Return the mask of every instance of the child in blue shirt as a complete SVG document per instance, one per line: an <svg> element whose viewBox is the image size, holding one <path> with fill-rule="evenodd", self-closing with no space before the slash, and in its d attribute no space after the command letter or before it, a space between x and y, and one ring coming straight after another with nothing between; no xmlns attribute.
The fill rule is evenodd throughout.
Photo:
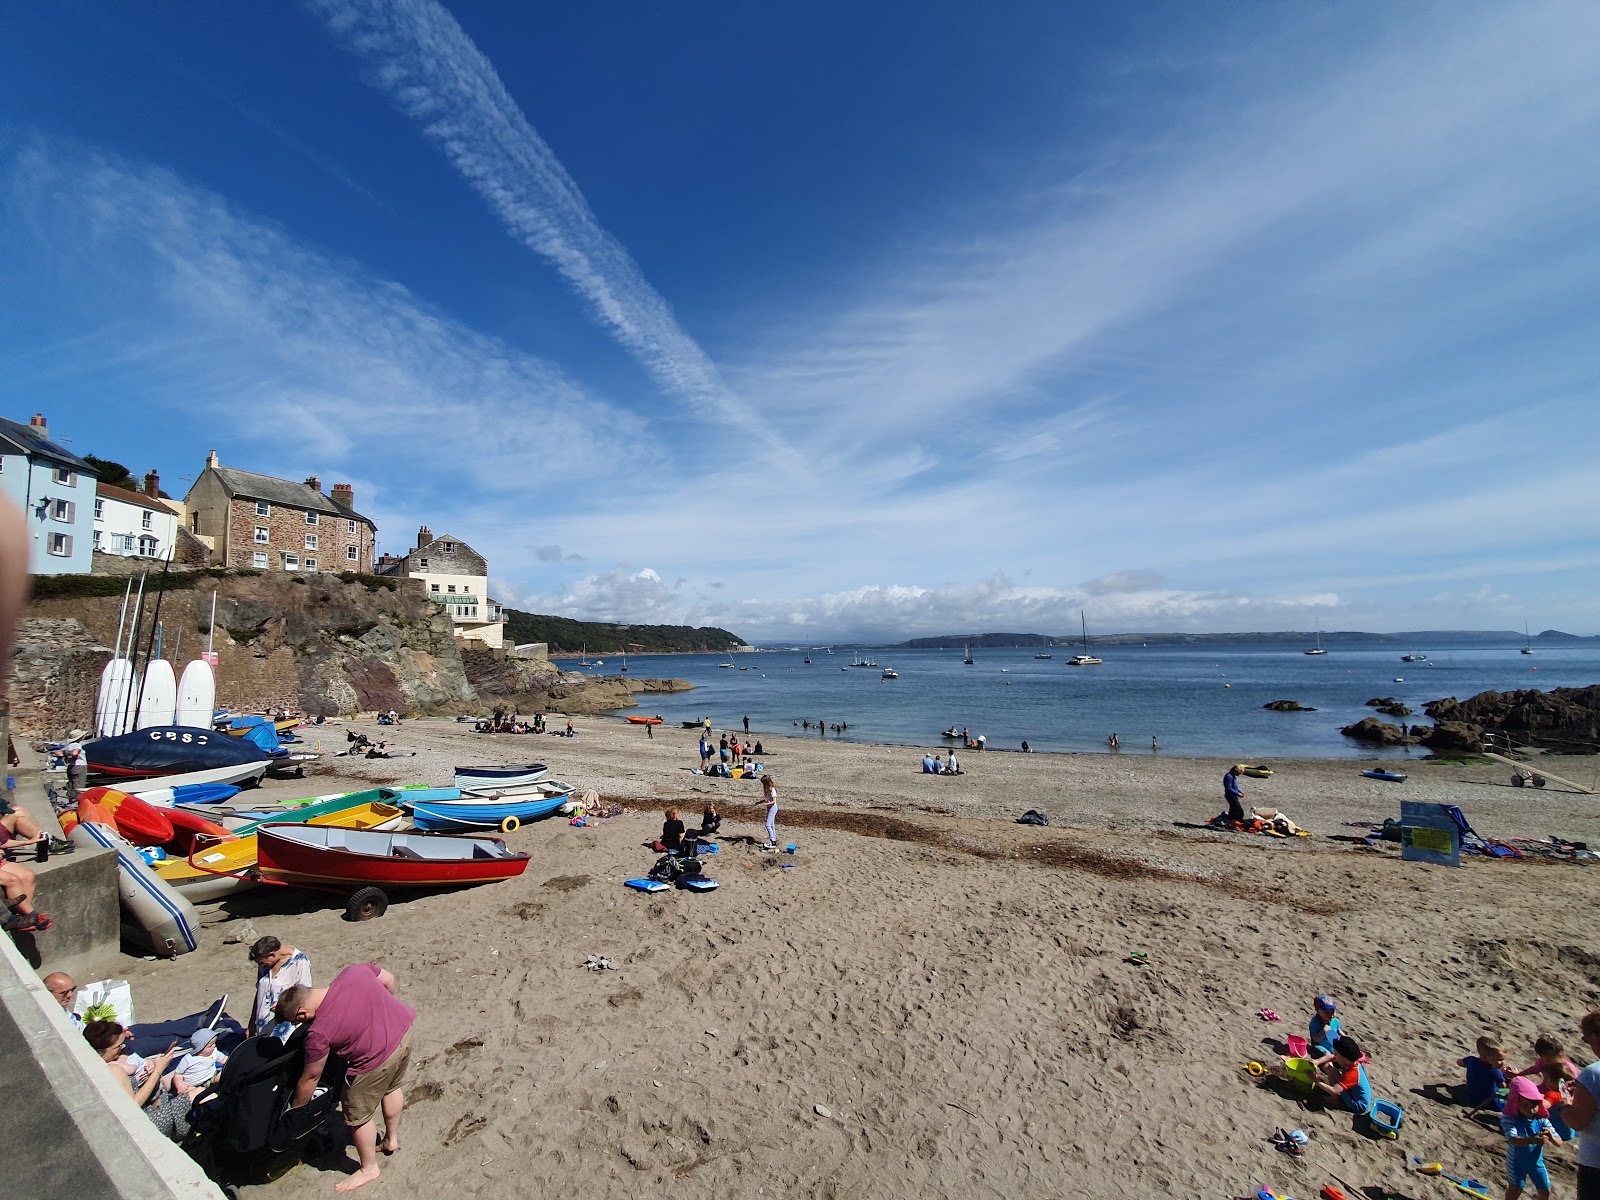
<svg viewBox="0 0 1600 1200"><path fill-rule="evenodd" d="M1332 1058L1334 1044L1342 1033L1340 1020L1336 1015L1336 1003L1329 995L1319 994L1314 999L1314 1012L1309 1025L1308 1057L1318 1066Z"/></svg>
<svg viewBox="0 0 1600 1200"><path fill-rule="evenodd" d="M1518 1200L1525 1182L1531 1183L1539 1200L1550 1200L1550 1182L1543 1156L1543 1148L1546 1143L1559 1145L1560 1141L1549 1121L1539 1115L1543 1099L1537 1085L1527 1077L1517 1076L1510 1081L1501 1119L1501 1128L1507 1139L1507 1188L1504 1200Z"/></svg>
<svg viewBox="0 0 1600 1200"><path fill-rule="evenodd" d="M1318 1092L1338 1100L1342 1107L1353 1113L1365 1114L1372 1108L1373 1094L1362 1064L1365 1056L1357 1043L1349 1036L1341 1036L1335 1041L1331 1056L1321 1069L1326 1080L1319 1080L1316 1085Z"/></svg>
<svg viewBox="0 0 1600 1200"><path fill-rule="evenodd" d="M1506 1058L1504 1049L1491 1037L1478 1037L1476 1044L1477 1054L1466 1056L1458 1064L1466 1070L1465 1101L1471 1108L1470 1115L1486 1108L1499 1113L1502 1109L1506 1092Z"/></svg>

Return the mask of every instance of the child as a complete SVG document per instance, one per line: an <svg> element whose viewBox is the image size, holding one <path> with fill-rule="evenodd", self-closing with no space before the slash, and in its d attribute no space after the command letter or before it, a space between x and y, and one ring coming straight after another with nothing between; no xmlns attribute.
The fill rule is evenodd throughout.
<svg viewBox="0 0 1600 1200"><path fill-rule="evenodd" d="M699 837L708 841L718 833L721 823L721 818L714 803L707 803L703 810Z"/></svg>
<svg viewBox="0 0 1600 1200"><path fill-rule="evenodd" d="M1533 1042L1536 1058L1533 1064L1517 1072L1518 1076L1530 1076L1540 1074L1548 1063L1559 1062L1569 1069L1576 1077L1576 1068L1566 1057L1562 1043L1551 1035L1542 1035Z"/></svg>
<svg viewBox="0 0 1600 1200"><path fill-rule="evenodd" d="M1571 1084L1576 1077L1568 1061L1557 1059L1545 1063L1540 1073L1540 1087L1548 1114L1548 1118L1558 1138L1564 1142L1573 1140L1577 1135L1566 1123L1562 1115L1563 1106L1571 1101Z"/></svg>
<svg viewBox="0 0 1600 1200"><path fill-rule="evenodd" d="M776 821L778 810L778 796L775 782L772 776L764 774L760 780L763 791L763 798L766 810L766 823L767 841L762 848L769 851L776 851Z"/></svg>
<svg viewBox="0 0 1600 1200"><path fill-rule="evenodd" d="M1329 995L1319 994L1314 999L1314 1013L1309 1025L1308 1056L1314 1064L1320 1066L1332 1057L1334 1044L1342 1033L1340 1020L1336 1015L1336 1003Z"/></svg>
<svg viewBox="0 0 1600 1200"><path fill-rule="evenodd" d="M1550 1193L1549 1176L1543 1158L1544 1143L1560 1144L1550 1121L1539 1115L1542 1098L1537 1085L1529 1078L1519 1075L1511 1080L1501 1119L1501 1128L1507 1139L1507 1187L1504 1200L1518 1200L1524 1181L1531 1181L1539 1200L1548 1200Z"/></svg>
<svg viewBox="0 0 1600 1200"><path fill-rule="evenodd" d="M227 1060L227 1056L216 1051L217 1031L212 1028L201 1028L191 1035L189 1052L180 1060L176 1069L170 1077L172 1085L171 1090L179 1096L192 1095L204 1089L212 1080Z"/></svg>
<svg viewBox="0 0 1600 1200"><path fill-rule="evenodd" d="M685 826L679 816L679 811L675 806L666 810L662 834L652 847L655 851L676 853L682 849Z"/></svg>
<svg viewBox="0 0 1600 1200"><path fill-rule="evenodd" d="M1372 1108L1373 1095L1362 1064L1365 1057L1358 1044L1349 1036L1340 1036L1333 1044L1331 1057L1321 1068L1328 1081L1319 1080L1315 1086L1321 1094L1334 1098L1347 1110L1359 1114L1368 1112Z"/></svg>
<svg viewBox="0 0 1600 1200"><path fill-rule="evenodd" d="M1457 1063L1466 1070L1465 1102L1472 1107L1469 1116L1486 1108L1496 1112L1502 1111L1506 1092L1506 1058L1504 1050L1493 1038L1482 1036L1476 1040L1477 1054L1465 1057Z"/></svg>

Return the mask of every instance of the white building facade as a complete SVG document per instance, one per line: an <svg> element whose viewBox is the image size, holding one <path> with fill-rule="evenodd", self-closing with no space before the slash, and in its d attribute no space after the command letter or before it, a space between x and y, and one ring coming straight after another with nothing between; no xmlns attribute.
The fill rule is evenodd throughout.
<svg viewBox="0 0 1600 1200"><path fill-rule="evenodd" d="M93 542L95 551L116 556L148 558L160 561L170 559L175 545L180 518L178 514L156 497L98 484L95 497Z"/></svg>
<svg viewBox="0 0 1600 1200"><path fill-rule="evenodd" d="M416 549L402 557L384 555L376 564L376 574L421 580L430 599L442 605L450 613L456 638L497 649L503 647L503 629L505 618L499 605L487 596L488 580L486 560L465 543L451 535L435 537L426 526L419 530Z"/></svg>

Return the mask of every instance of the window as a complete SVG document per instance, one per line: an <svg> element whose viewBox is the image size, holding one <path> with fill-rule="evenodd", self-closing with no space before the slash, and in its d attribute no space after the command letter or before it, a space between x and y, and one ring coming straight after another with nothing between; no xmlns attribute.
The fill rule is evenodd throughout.
<svg viewBox="0 0 1600 1200"><path fill-rule="evenodd" d="M67 500L55 499L50 502L50 515L54 520L70 523L75 519L75 503Z"/></svg>
<svg viewBox="0 0 1600 1200"><path fill-rule="evenodd" d="M346 552L346 558L350 561L359 561L359 556L358 546L353 545L348 545Z"/></svg>
<svg viewBox="0 0 1600 1200"><path fill-rule="evenodd" d="M158 543L156 537L149 535L141 535L138 540L138 555L145 557L155 557Z"/></svg>
<svg viewBox="0 0 1600 1200"><path fill-rule="evenodd" d="M259 500L255 502L255 510L257 516L265 517L270 515L270 503Z"/></svg>
<svg viewBox="0 0 1600 1200"><path fill-rule="evenodd" d="M443 545L443 550L447 553L453 552L455 548L454 543L446 541Z"/></svg>
<svg viewBox="0 0 1600 1200"><path fill-rule="evenodd" d="M268 566L268 556L266 552L257 551L252 554L252 567L259 569L266 569Z"/></svg>
<svg viewBox="0 0 1600 1200"><path fill-rule="evenodd" d="M318 550L318 535L309 533L304 536L304 549L309 550Z"/></svg>
<svg viewBox="0 0 1600 1200"><path fill-rule="evenodd" d="M317 571L317 560L313 557L307 557L304 561L304 566L305 570L313 572Z"/></svg>
<svg viewBox="0 0 1600 1200"><path fill-rule="evenodd" d="M347 530L348 534L354 536L357 532L357 523L353 520L349 520L347 523Z"/></svg>
<svg viewBox="0 0 1600 1200"><path fill-rule="evenodd" d="M262 545L266 545L270 543L270 532L268 527L260 526L254 527L254 543Z"/></svg>
<svg viewBox="0 0 1600 1200"><path fill-rule="evenodd" d="M419 570L427 570L429 566L428 558L419 558Z"/></svg>
<svg viewBox="0 0 1600 1200"><path fill-rule="evenodd" d="M95 520L101 520L104 515L104 499L97 498L95 501L94 516Z"/></svg>
<svg viewBox="0 0 1600 1200"><path fill-rule="evenodd" d="M434 583L429 585L431 593L436 593L440 592L440 584Z"/></svg>
<svg viewBox="0 0 1600 1200"><path fill-rule="evenodd" d="M305 523L308 525L319 525L319 515L317 512L308 510L305 515Z"/></svg>
<svg viewBox="0 0 1600 1200"><path fill-rule="evenodd" d="M48 552L52 555L70 557L72 553L73 535L58 533L50 533L48 543Z"/></svg>
<svg viewBox="0 0 1600 1200"><path fill-rule="evenodd" d="M93 532L93 538L92 547L94 551L100 551L102 547L101 545L102 533L99 529Z"/></svg>
<svg viewBox="0 0 1600 1200"><path fill-rule="evenodd" d="M153 528L153 514L149 511L142 512L142 529L149 530Z"/></svg>
<svg viewBox="0 0 1600 1200"><path fill-rule="evenodd" d="M134 536L130 534L113 536L113 551L124 554L134 554L136 549L136 542Z"/></svg>
<svg viewBox="0 0 1600 1200"><path fill-rule="evenodd" d="M283 562L283 569L288 570L299 570L299 558L298 554L291 552L284 552L282 556Z"/></svg>
<svg viewBox="0 0 1600 1200"><path fill-rule="evenodd" d="M56 484L68 487L76 487L78 479L76 472L68 468L55 468L52 473L53 480Z"/></svg>
<svg viewBox="0 0 1600 1200"><path fill-rule="evenodd" d="M455 585L448 585L448 593L452 594L456 593L457 589Z"/></svg>

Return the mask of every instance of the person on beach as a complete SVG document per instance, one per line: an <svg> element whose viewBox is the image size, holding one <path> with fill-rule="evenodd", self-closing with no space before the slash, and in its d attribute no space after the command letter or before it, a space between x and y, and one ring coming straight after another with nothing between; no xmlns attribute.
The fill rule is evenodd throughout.
<svg viewBox="0 0 1600 1200"><path fill-rule="evenodd" d="M202 1028L190 1036L187 1052L179 1061L173 1073L169 1076L170 1090L180 1096L191 1096L205 1089L228 1060L228 1056L217 1049L218 1030L212 1028Z"/></svg>
<svg viewBox="0 0 1600 1200"><path fill-rule="evenodd" d="M1029 744L1026 740L1022 740L1020 750L1024 753L1031 753Z"/></svg>
<svg viewBox="0 0 1600 1200"><path fill-rule="evenodd" d="M923 773L937 773L936 765L936 761L930 752L925 752L922 761L922 769Z"/></svg>
<svg viewBox="0 0 1600 1200"><path fill-rule="evenodd" d="M1318 1093L1335 1100L1345 1109L1358 1114L1368 1112L1372 1106L1373 1094L1362 1063L1365 1057L1358 1044L1349 1036L1341 1036L1335 1041L1331 1058L1322 1066L1321 1071L1325 1078L1315 1084Z"/></svg>
<svg viewBox="0 0 1600 1200"><path fill-rule="evenodd" d="M1223 776L1223 788L1228 818L1237 825L1243 825L1247 819L1242 800L1242 789L1239 782L1240 770L1239 765L1233 765Z"/></svg>
<svg viewBox="0 0 1600 1200"><path fill-rule="evenodd" d="M1151 748L1152 752L1158 751L1159 747L1157 739L1155 735L1152 735L1151 742Z"/></svg>
<svg viewBox="0 0 1600 1200"><path fill-rule="evenodd" d="M653 843L651 848L658 852L677 853L682 850L685 831L685 826L679 815L679 810L675 807L669 807L666 812L661 836Z"/></svg>
<svg viewBox="0 0 1600 1200"><path fill-rule="evenodd" d="M775 782L771 775L762 775L761 780L764 801L766 808L766 819L767 841L764 848L768 850L776 850L776 821L778 810L778 796Z"/></svg>
<svg viewBox="0 0 1600 1200"><path fill-rule="evenodd" d="M1118 749L1120 744L1117 733L1113 732L1108 738L1108 747L1114 751Z"/></svg>
<svg viewBox="0 0 1600 1200"><path fill-rule="evenodd" d="M1541 1115L1543 1099L1536 1084L1529 1078L1519 1075L1511 1080L1500 1124L1507 1141L1506 1167L1507 1183L1504 1200L1517 1200L1525 1183L1531 1183L1540 1200L1549 1200L1550 1180L1543 1156L1545 1144L1560 1145L1560 1140L1549 1120Z"/></svg>
<svg viewBox="0 0 1600 1200"><path fill-rule="evenodd" d="M150 1061L142 1083L136 1088L122 1060L127 1056L126 1044L131 1036L123 1025L114 1021L92 1021L83 1030L84 1039L108 1065L121 1090L141 1108L158 1130L173 1141L181 1141L190 1130L186 1117L191 1104L187 1098L160 1089L161 1078L175 1053L176 1043Z"/></svg>
<svg viewBox="0 0 1600 1200"><path fill-rule="evenodd" d="M1516 1073L1520 1076L1539 1075L1550 1062L1562 1062L1575 1072L1576 1068L1566 1058L1563 1044L1552 1035L1544 1034L1536 1038L1533 1047L1536 1056L1534 1062Z"/></svg>
<svg viewBox="0 0 1600 1200"><path fill-rule="evenodd" d="M953 748L950 748L947 753L948 760L944 767L944 773L951 775L961 774L960 767Z"/></svg>
<svg viewBox="0 0 1600 1200"><path fill-rule="evenodd" d="M43 984L64 1011L77 1030L81 1032L84 1026L84 1020L75 1010L75 1004L78 988L72 976L64 972L52 972L43 978Z"/></svg>
<svg viewBox="0 0 1600 1200"><path fill-rule="evenodd" d="M333 1189L341 1194L352 1191L378 1179L376 1116L381 1108L384 1124L383 1152L390 1156L400 1149L398 1134L404 1099L402 1086L410 1058L415 1009L396 999L394 975L372 963L359 963L343 969L326 988L291 987L279 999L275 1013L281 1021L312 1024L305 1042L306 1064L291 1100L291 1108L301 1108L312 1099L330 1054L337 1054L348 1064L342 1100L344 1119L360 1158L358 1169Z"/></svg>
<svg viewBox="0 0 1600 1200"><path fill-rule="evenodd" d="M1480 1036L1476 1041L1476 1055L1469 1055L1460 1060L1458 1065L1465 1069L1464 1102L1471 1107L1465 1115L1469 1117L1486 1108L1498 1113L1503 1110L1505 1097L1507 1093L1506 1057L1504 1049L1492 1037Z"/></svg>
<svg viewBox="0 0 1600 1200"><path fill-rule="evenodd" d="M1539 1087L1544 1099L1547 1115L1558 1138L1563 1142L1571 1141L1576 1135L1564 1119L1565 1107L1572 1101L1572 1084L1577 1076L1567 1061L1551 1061L1542 1068L1539 1079Z"/></svg>
<svg viewBox="0 0 1600 1200"><path fill-rule="evenodd" d="M279 1022L275 1014L275 1007L280 997L292 986L312 986L312 973L308 956L294 947L285 945L276 937L268 935L256 940L249 949L249 958L257 967L256 991L250 1026L253 1036L271 1034L285 1040L293 1030L293 1025Z"/></svg>
<svg viewBox="0 0 1600 1200"><path fill-rule="evenodd" d="M743 724L744 732L748 734L750 727L750 719L747 713L743 717Z"/></svg>
<svg viewBox="0 0 1600 1200"><path fill-rule="evenodd" d="M1580 1071L1571 1087L1571 1100L1564 1106L1562 1116L1565 1123L1578 1134L1578 1167L1577 1200L1600 1200L1600 1120L1596 1120L1596 1110L1600 1103L1600 1061L1596 1061ZM1581 1020L1579 1026L1583 1040L1592 1055L1600 1059L1600 1009L1588 1013Z"/></svg>
<svg viewBox="0 0 1600 1200"><path fill-rule="evenodd" d="M68 801L76 801L78 794L87 788L88 763L80 744L74 741L65 748L63 757L66 767Z"/></svg>
<svg viewBox="0 0 1600 1200"><path fill-rule="evenodd" d="M1335 1043L1342 1034L1340 1019L1336 1016L1337 1007L1335 1001L1329 995L1319 994L1313 1000L1313 1011L1308 1030L1308 1056L1314 1064L1319 1066L1333 1056Z"/></svg>
<svg viewBox="0 0 1600 1200"><path fill-rule="evenodd" d="M701 769L703 773L710 766L711 750L710 742L703 732L699 740L699 747L701 763Z"/></svg>
<svg viewBox="0 0 1600 1200"><path fill-rule="evenodd" d="M4 927L10 933L24 933L41 932L52 928L54 923L50 916L34 908L34 899L37 883L35 872L24 865L0 860L0 887L3 891L6 905L10 915L5 918Z"/></svg>
<svg viewBox="0 0 1600 1200"><path fill-rule="evenodd" d="M714 803L707 803L703 810L699 836L703 839L709 839L715 836L720 829L722 819Z"/></svg>
<svg viewBox="0 0 1600 1200"><path fill-rule="evenodd" d="M721 764L726 765L730 762L730 752L727 738L725 734L720 740L719 751L719 760Z"/></svg>

